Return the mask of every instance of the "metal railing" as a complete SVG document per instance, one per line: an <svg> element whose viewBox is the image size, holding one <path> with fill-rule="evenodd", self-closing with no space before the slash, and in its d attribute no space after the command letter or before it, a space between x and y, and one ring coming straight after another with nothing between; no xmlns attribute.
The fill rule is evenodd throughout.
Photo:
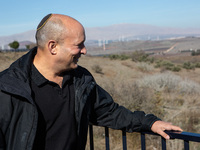
<svg viewBox="0 0 200 150"><path fill-rule="evenodd" d="M189 142L200 142L200 134L188 132L179 132L169 131L165 131L170 137L170 139L179 139L184 141L184 150L189 150ZM161 136L152 132L140 132L141 136L141 150L145 150L146 148L145 135L148 134L154 135L157 136ZM89 130L90 146L90 150L94 150L93 132L93 126L91 125L89 125ZM109 128L105 127L105 144L106 150L110 150L109 137ZM122 131L122 136L123 150L127 150L126 132L123 129ZM162 150L166 150L166 141L162 136L161 138Z"/></svg>

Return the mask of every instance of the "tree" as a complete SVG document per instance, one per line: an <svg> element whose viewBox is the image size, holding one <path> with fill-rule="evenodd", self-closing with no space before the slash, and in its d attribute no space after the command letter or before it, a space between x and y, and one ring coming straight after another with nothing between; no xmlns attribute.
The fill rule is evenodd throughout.
<svg viewBox="0 0 200 150"><path fill-rule="evenodd" d="M28 49L30 49L30 45L26 45L26 49L30 50Z"/></svg>
<svg viewBox="0 0 200 150"><path fill-rule="evenodd" d="M19 45L19 42L18 41L14 41L11 43L9 43L9 46L14 49L16 49L14 50L18 49Z"/></svg>

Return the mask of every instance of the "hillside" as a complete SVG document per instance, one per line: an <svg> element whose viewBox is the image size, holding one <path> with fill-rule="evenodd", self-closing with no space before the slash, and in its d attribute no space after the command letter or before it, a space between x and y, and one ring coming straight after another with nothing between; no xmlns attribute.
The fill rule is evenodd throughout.
<svg viewBox="0 0 200 150"><path fill-rule="evenodd" d="M200 132L199 127L200 118L198 114L200 113L199 106L200 108L200 78L199 80L200 73L200 69L198 68L191 70L182 69L178 72L167 71L162 68L155 68L155 63L151 64L142 62L134 62L130 59L124 60L111 60L110 58L89 56L84 56L79 60L79 64L87 68L94 76L98 84L104 88L113 96L114 100L120 104L125 106L131 110L144 110L148 113L154 113L164 120L180 126L187 132ZM25 52L15 53L4 53L0 52L0 64L1 62L0 70L2 70L9 66L14 60L21 56ZM100 150L104 149L100 145L105 142L104 135L104 130L98 127L94 129L95 131L95 149ZM116 150L121 146L121 142L120 133L116 131L111 131L110 139L113 139L111 143L111 149ZM195 60L200 63L200 56L183 56L161 57L160 55L159 59L168 60L183 60L188 61ZM139 137L128 134L128 148L133 149L139 149L139 145L134 145L131 143L138 143L137 140ZM159 147L159 144L155 140L155 138L148 137L147 142L151 141L150 146L146 149L152 150L152 144ZM173 142L173 147L171 150L181 149L183 143L171 141L167 143L169 144ZM101 68L100 73L95 69ZM196 147L194 143L193 147Z"/></svg>
<svg viewBox="0 0 200 150"><path fill-rule="evenodd" d="M105 41L103 40L112 41L123 41L142 40L160 40L172 38L176 38L190 36L199 36L200 34L200 28L192 29L194 28L179 28L159 27L150 25L142 24L113 24L115 25L100 27L85 27L86 35L86 43L89 44L92 42L94 45L94 42L98 44L99 41ZM25 32L7 36L0 36L0 47L4 46L13 41L16 40L20 42L25 41L29 41L35 43L35 30L31 30Z"/></svg>
<svg viewBox="0 0 200 150"><path fill-rule="evenodd" d="M171 54L169 55L176 54L176 55L185 54L190 55L190 53L186 53L186 51L188 52L194 50L200 49L200 38L198 37L185 37L185 38L158 40L146 40L148 41L143 40L125 41L118 42L114 42L99 46L89 46L87 47L88 51L88 55L100 55L111 54L116 53L114 54L124 53L128 53L136 51L144 51L147 53L159 54Z"/></svg>
<svg viewBox="0 0 200 150"><path fill-rule="evenodd" d="M173 72L165 70L161 68L155 68L153 64L149 65L148 63L134 62L130 59L126 60L110 60L109 58L95 57L86 57L81 58L79 63L90 70L99 84L107 90L120 105L124 105L131 110L143 110L148 113L153 113L155 114L164 120L180 126L184 131L200 133L199 126L200 118L198 114L200 113L199 106L200 108L200 96L199 92L200 88L200 81L199 77L200 73L200 69L190 70L183 69L178 72ZM121 142L121 132L113 131L111 130L110 140L111 138L111 149L116 150L120 149L122 147ZM105 149L98 146L104 144L104 130L97 127L94 130L98 135L95 140L95 149L100 150ZM148 136L147 139L148 146L147 150L158 149L162 149L158 143L159 138ZM132 143L139 143L137 135L136 133L135 136L128 134L128 149L140 149L139 145ZM168 142L168 146L170 150L178 150L183 148L183 143L177 140ZM183 59L186 61L193 59L200 61L200 57L191 58L191 56L180 56L172 59ZM102 69L101 73L94 72L97 64ZM193 144L190 149L197 149L198 145Z"/></svg>

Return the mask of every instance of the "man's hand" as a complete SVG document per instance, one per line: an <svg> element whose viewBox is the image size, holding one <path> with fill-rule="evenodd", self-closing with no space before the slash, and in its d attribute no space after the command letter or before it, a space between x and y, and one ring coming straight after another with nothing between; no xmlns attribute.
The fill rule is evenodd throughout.
<svg viewBox="0 0 200 150"><path fill-rule="evenodd" d="M178 131L182 132L183 131L180 127L172 125L171 123L162 121L158 121L154 122L154 123L151 128L151 130L155 133L156 133L160 135L166 139L170 139L169 135L168 135L163 131L167 130L171 130Z"/></svg>

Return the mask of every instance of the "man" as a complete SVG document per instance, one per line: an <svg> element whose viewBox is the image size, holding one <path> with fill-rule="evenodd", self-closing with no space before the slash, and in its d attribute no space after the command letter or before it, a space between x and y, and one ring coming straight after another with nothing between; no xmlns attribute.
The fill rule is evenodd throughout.
<svg viewBox="0 0 200 150"><path fill-rule="evenodd" d="M38 26L36 34L37 47L32 49L25 55L20 58L15 62L6 70L0 73L0 149L17 150L84 150L87 137L87 131L89 122L96 125L109 127L115 129L124 129L128 132L147 130L152 131L159 134L169 140L169 136L163 130L172 130L183 131L179 127L171 125L170 123L164 122L152 114L146 114L141 111L132 112L121 106L113 102L111 96L97 84L91 74L84 68L77 65L78 60L82 55L86 54L86 49L84 45L85 37L85 32L83 26L76 20L66 15L54 14L49 14L43 18Z"/></svg>

